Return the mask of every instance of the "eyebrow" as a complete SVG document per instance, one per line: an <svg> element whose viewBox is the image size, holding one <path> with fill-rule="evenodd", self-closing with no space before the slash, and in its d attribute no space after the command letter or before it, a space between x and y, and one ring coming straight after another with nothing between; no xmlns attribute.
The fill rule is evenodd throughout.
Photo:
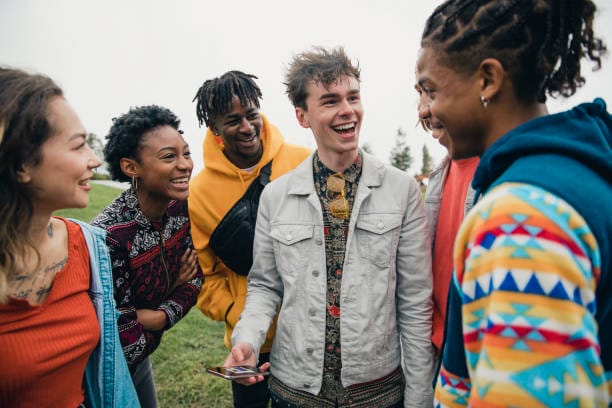
<svg viewBox="0 0 612 408"><path fill-rule="evenodd" d="M85 133L76 133L69 137L68 142L70 142L74 140L79 138L83 138L83 139L87 140L87 134Z"/></svg>
<svg viewBox="0 0 612 408"><path fill-rule="evenodd" d="M324 99L337 97L341 94L337 93L333 93L331 92L329 93L321 94L320 99ZM350 96L351 95L358 94L360 93L360 89L353 89L348 92Z"/></svg>
<svg viewBox="0 0 612 408"><path fill-rule="evenodd" d="M174 147L170 146L165 146L158 149L158 152L161 152L167 150L175 151L176 149ZM186 142L183 146L183 150L187 148L189 148L189 144L187 143Z"/></svg>

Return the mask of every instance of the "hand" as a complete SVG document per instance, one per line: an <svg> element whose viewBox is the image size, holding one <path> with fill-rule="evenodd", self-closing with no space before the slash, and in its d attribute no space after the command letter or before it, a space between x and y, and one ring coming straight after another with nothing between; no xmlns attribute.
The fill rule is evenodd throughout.
<svg viewBox="0 0 612 408"><path fill-rule="evenodd" d="M223 365L226 366L237 366L239 365L256 366L256 355L252 347L246 343L237 343L231 350ZM260 375L232 380L243 385L247 386L255 384L264 380L264 376ZM271 363L264 363L259 367L261 371L268 371Z"/></svg>
<svg viewBox="0 0 612 408"><path fill-rule="evenodd" d="M197 256L195 251L191 248L187 248L181 258L180 264L179 275L171 288L170 292L172 292L178 287L192 280L196 273L197 269Z"/></svg>
<svg viewBox="0 0 612 408"><path fill-rule="evenodd" d="M159 310L145 309L136 309L137 317L138 322L142 325L145 330L154 331L162 330L165 326L167 321L167 317L165 312Z"/></svg>

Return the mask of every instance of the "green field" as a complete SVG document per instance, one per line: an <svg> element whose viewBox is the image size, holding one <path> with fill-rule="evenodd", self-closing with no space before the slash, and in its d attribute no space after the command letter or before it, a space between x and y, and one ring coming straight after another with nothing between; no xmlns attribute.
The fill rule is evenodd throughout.
<svg viewBox="0 0 612 408"><path fill-rule="evenodd" d="M193 309L188 315L165 333L160 346L151 356L160 408L189 407L232 407L231 388L229 381L205 373L204 367L208 365L218 365L223 362L228 352L223 344L224 324L210 320L197 309ZM85 209L63 210L56 213L58 215L89 221L119 194L121 190L93 183L90 195L90 205Z"/></svg>

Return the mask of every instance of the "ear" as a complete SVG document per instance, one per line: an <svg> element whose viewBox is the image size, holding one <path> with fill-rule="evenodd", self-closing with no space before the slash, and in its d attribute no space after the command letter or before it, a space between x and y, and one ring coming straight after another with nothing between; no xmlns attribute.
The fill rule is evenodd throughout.
<svg viewBox="0 0 612 408"><path fill-rule="evenodd" d="M135 177L140 177L140 166L137 161L131 158L120 158L120 166L122 171L126 176L130 178Z"/></svg>
<svg viewBox="0 0 612 408"><path fill-rule="evenodd" d="M309 122L306 116L307 112L302 108L296 106L295 111L296 117L298 121L299 124L304 128L310 128Z"/></svg>
<svg viewBox="0 0 612 408"><path fill-rule="evenodd" d="M26 164L23 164L20 169L16 172L17 177L17 181L22 184L26 184L30 182L32 179L32 177L30 173L30 166Z"/></svg>
<svg viewBox="0 0 612 408"><path fill-rule="evenodd" d="M485 97L488 101L494 99L499 93L507 77L506 72L500 61L494 58L485 58L480 64L478 73L480 77L480 88L481 96Z"/></svg>

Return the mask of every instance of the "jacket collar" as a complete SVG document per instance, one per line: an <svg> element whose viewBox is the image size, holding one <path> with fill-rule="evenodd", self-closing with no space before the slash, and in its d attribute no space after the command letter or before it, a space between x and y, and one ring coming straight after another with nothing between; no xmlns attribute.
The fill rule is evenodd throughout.
<svg viewBox="0 0 612 408"><path fill-rule="evenodd" d="M313 170L313 162L315 152L314 152L305 160L292 172L288 174L289 180L289 184L288 195L309 195L315 193ZM381 185L384 174L385 165L374 156L367 153L361 150L361 154L363 159L362 168L362 172L359 184L364 187L373 188L377 187Z"/></svg>

